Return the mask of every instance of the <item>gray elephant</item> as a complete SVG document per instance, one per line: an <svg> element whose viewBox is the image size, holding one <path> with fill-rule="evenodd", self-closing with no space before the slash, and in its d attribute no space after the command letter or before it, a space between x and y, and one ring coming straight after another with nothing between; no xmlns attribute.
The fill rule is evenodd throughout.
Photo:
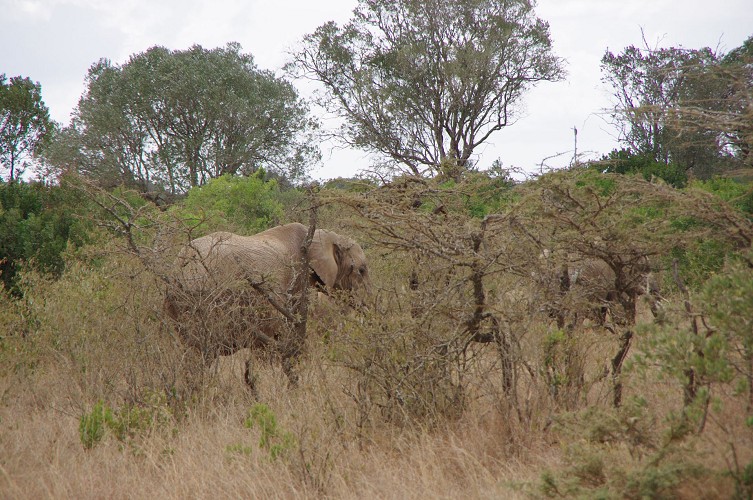
<svg viewBox="0 0 753 500"><path fill-rule="evenodd" d="M570 294L570 299L576 310L590 311L590 316L604 326L608 313L614 320L631 324L635 322L635 301L638 296L644 295L648 298L652 312L656 317L659 311L661 298L659 284L652 272L649 260L644 256L633 261L619 262L620 276L604 259L590 258L566 266L567 276L560 276L560 283ZM622 308L614 309L619 304Z"/></svg>
<svg viewBox="0 0 753 500"><path fill-rule="evenodd" d="M634 324L636 299L640 296L646 296L655 317L660 314L661 304L660 289L648 258L644 256L607 256L614 258L608 262L602 258L578 256L570 254L561 261L552 260L549 252L543 251L539 260L540 269L532 273L537 293L535 303L543 304L542 310L556 320L559 328L573 328L583 320L588 318L603 326L608 326L607 319L620 324Z"/></svg>
<svg viewBox="0 0 753 500"><path fill-rule="evenodd" d="M300 297L301 280L296 279L300 268L308 228L298 222L275 227L252 236L242 236L227 232L217 232L193 240L178 253L176 278L166 296L166 311L175 322L179 335L186 344L199 350L205 363L211 364L217 356L232 354L243 348L266 347L278 351L286 362L298 353L286 348L285 343L293 333L291 326L296 302ZM349 300L363 300L370 287L367 260L361 247L351 239L323 229L317 229L308 250L309 264L307 280L311 287L326 295L338 295L338 291L346 291ZM251 386L253 380L247 363L246 380Z"/></svg>

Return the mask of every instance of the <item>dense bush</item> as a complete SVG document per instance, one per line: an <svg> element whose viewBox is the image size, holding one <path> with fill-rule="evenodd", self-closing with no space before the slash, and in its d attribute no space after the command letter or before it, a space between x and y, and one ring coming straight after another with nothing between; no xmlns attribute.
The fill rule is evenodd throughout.
<svg viewBox="0 0 753 500"><path fill-rule="evenodd" d="M24 301L2 296L0 354L5 393L21 410L0 404L0 418L11 423L2 436L5 444L46 420L61 420L49 407L61 408L70 417L55 425L65 437L66 465L90 458L115 469L176 470L171 486L193 476L224 489L249 476L259 488L268 474L278 489L280 476L296 492L336 496L338 491L373 493L360 482L407 473L423 477L422 491L461 493L470 487L477 496L509 497L512 488L537 496L676 497L705 486L711 497L749 493L753 454L749 427L751 398L750 255L741 248L753 230L747 215L715 194L696 189L682 190L636 177L573 168L514 185L497 176L469 175L459 181L402 178L366 190L337 184L319 189L319 225L353 236L367 252L374 291L367 310L349 310L336 300L312 301L307 352L298 362L300 387L287 387L282 369L262 350L243 352L207 367L181 343L163 309L166 276L185 231L180 221L200 224L196 232L222 228L249 233L303 214L292 207L309 195L293 190L282 193L263 179L220 179L182 204L164 212L129 191L96 192L100 223L115 224L110 240L65 253L63 274L58 280L31 269L20 272ZM562 265L576 266L597 258L618 269L611 284L623 293L596 297L590 289L563 288ZM646 265L675 282L671 259L677 258L679 285L662 290L664 315L657 318L634 288L648 280ZM243 387L243 364L253 358L259 377L258 402ZM26 464L12 459L3 467L16 477ZM675 249L685 249L688 269ZM154 242L168 234L168 248ZM685 398L692 377L694 398ZM190 469L180 461L202 464ZM594 310L607 309L601 319Z"/></svg>
<svg viewBox="0 0 753 500"><path fill-rule="evenodd" d="M647 156L635 154L628 150L623 149L621 150L614 150L597 161L591 164L591 168L598 170L604 173L633 174L639 174L646 180L651 180L655 177L663 180L674 187L681 188L685 186L688 180L687 174L683 168L674 163L665 164Z"/></svg>
<svg viewBox="0 0 753 500"><path fill-rule="evenodd" d="M37 182L29 183L12 181L0 183L0 278L5 288L17 294L16 277L24 262L31 264L35 269L57 276L61 274L64 268L63 253L70 243L78 247L87 240L87 224L81 216L85 211L80 193L67 187L57 186L50 186Z"/></svg>
<svg viewBox="0 0 753 500"><path fill-rule="evenodd" d="M210 181L205 186L193 188L184 201L175 207L175 212L190 226L201 225L199 229L200 234L221 229L247 234L253 234L269 228L280 223L283 217L283 206L280 193L276 180L265 180L264 170L260 170L248 177L224 175Z"/></svg>

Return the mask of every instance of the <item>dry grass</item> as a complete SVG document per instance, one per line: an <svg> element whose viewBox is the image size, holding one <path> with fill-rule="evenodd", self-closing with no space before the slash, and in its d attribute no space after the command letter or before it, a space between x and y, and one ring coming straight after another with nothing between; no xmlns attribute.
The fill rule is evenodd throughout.
<svg viewBox="0 0 753 500"><path fill-rule="evenodd" d="M424 497L451 498L466 496L480 498L518 495L511 485L522 480L534 480L540 467L556 465L558 449L539 440L523 455L507 457L503 450L509 447L510 428L495 415L472 411L463 420L430 430L380 426L359 442L354 433L353 414L339 386L347 382L348 374L339 369L306 367L300 388L288 389L282 372L272 365L261 368L260 398L277 413L279 426L295 435L296 449L273 461L258 444L259 430L245 428L243 422L254 401L239 387L241 362L225 359L219 373L203 394L204 399L179 421L171 421L167 427L150 429L127 444L109 435L89 451L82 446L78 431L80 416L66 410L70 401L58 391L59 382L53 374L36 375L32 392L18 386L7 387L1 411L3 453L0 486L4 498L116 498L315 497L320 496L386 498ZM237 444L248 448L249 453L233 449Z"/></svg>
<svg viewBox="0 0 753 500"><path fill-rule="evenodd" d="M461 418L427 428L419 426L399 427L376 420L359 436L355 406L343 390L349 383L349 371L319 362L322 352L314 348L302 366L301 386L290 390L279 366L260 363L260 397L276 414L279 427L295 436L295 445L274 461L258 443L260 430L242 425L254 401L240 384L244 353L223 360L215 376L207 382L186 414L143 431L125 443L108 434L96 447L85 449L79 436L77 406L90 408L91 402L73 401L69 392L63 390L65 369L45 370L23 380L5 377L0 409L2 456L0 463L0 490L2 498L213 498L220 497L275 498L327 497L338 498L519 498L542 495L537 486L544 471L568 471L571 464L568 452L574 446L589 446L582 435L557 432L535 421L527 427L510 419L490 401L491 394L482 395L469 404ZM704 440L697 442L693 457L711 466L725 461L724 447L717 444L730 440L730 432L746 432L745 428L726 429L711 424ZM726 498L734 493L729 481L720 476L690 479L675 493L682 498ZM635 456L625 447L609 449L608 455L619 468L630 462L635 469L645 466L646 457ZM679 394L674 386L652 385L655 408L667 410L676 407L670 395ZM545 402L539 403L538 411L547 411ZM740 439L738 449L751 444Z"/></svg>
<svg viewBox="0 0 753 500"><path fill-rule="evenodd" d="M718 393L720 410L711 412L704 434L675 443L667 442L668 416L683 405L678 384L654 376L626 376L626 401L639 394L646 402L643 413L616 412L610 408L610 380L602 375L617 341L594 328L583 330L572 352L581 377L566 401L554 399L546 381L542 350L548 328L533 322L519 332L521 353L533 372L520 368L515 401L503 393L498 358L491 344L478 347L473 363L463 372L464 398L457 412L439 412L430 418L391 418L382 392L358 392L364 375L340 362L343 353L356 353L369 330L367 326L336 321L311 328L327 336L312 335L306 356L300 361L300 386L291 389L278 363L256 359L259 397L255 401L242 384L243 364L249 353L244 350L207 371L192 365L161 320L160 288L147 274L133 273L134 263L113 259L99 269L72 265L63 280L53 282L29 275L30 292L24 304L6 302L0 313L0 326L8 333L0 345L0 492L2 498L413 498L523 498L545 496L544 476L552 477L560 496L652 496L645 491L681 498L727 498L735 494L734 482L721 472L734 470L734 453L742 467L753 459L753 437L741 418L746 410L732 390ZM87 449L78 433L81 417L90 413L98 400L122 415L135 408L149 416L120 438L109 428L99 442ZM282 448L274 454L260 442L265 432L258 423L248 429L249 410L261 401L277 418L272 440ZM651 490L652 481L669 485ZM457 384L460 371L450 377Z"/></svg>

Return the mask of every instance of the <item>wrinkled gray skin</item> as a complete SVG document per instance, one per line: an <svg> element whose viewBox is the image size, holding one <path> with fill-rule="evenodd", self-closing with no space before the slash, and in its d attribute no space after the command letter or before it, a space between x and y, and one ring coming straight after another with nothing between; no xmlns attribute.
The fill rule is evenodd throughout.
<svg viewBox="0 0 753 500"><path fill-rule="evenodd" d="M166 296L166 311L176 322L178 332L185 343L199 350L207 363L211 363L217 355L230 355L243 348L268 346L291 332L289 322L271 303L291 310L297 292L294 288L308 228L298 222L270 229L252 236L242 236L226 232L218 232L192 240L180 253L176 263L178 267L176 282ZM353 292L353 296L362 298L370 286L367 261L361 247L350 239L330 231L317 229L309 249L309 284L325 294L331 294L341 290Z"/></svg>
<svg viewBox="0 0 753 500"><path fill-rule="evenodd" d="M620 293L616 288L616 275L613 269L604 261L600 259L587 259L567 267L567 281L561 274L560 279L562 287L573 294L576 301L586 302L591 309L593 318L602 325L606 321L607 313L611 310L611 306L626 297L620 297ZM657 281L651 271L649 263L647 259L631 269L632 275L626 279L625 287L621 294L632 295L633 298L642 295L647 295L651 304L651 309L655 316L658 311L660 296L660 289Z"/></svg>

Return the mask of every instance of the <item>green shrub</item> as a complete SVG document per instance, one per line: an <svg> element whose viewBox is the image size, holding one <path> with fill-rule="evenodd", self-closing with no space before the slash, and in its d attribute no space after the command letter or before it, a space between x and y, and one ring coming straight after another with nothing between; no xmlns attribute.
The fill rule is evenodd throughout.
<svg viewBox="0 0 753 500"><path fill-rule="evenodd" d="M512 189L515 183L507 173L499 168L493 168L488 171L480 172L472 172L467 174L461 187L462 192L466 193L465 198L465 208L471 217L482 219L487 215L503 211L515 197Z"/></svg>
<svg viewBox="0 0 753 500"><path fill-rule="evenodd" d="M85 449L91 449L103 439L107 425L112 421L112 410L99 400L94 406L89 414L85 413L80 419L79 426L80 439Z"/></svg>
<svg viewBox="0 0 753 500"><path fill-rule="evenodd" d="M243 177L225 175L209 181L206 185L192 189L183 203L174 208L177 215L186 221L189 226L198 226L201 233L222 229L249 234L254 234L280 223L283 216L283 204L278 200L279 192L277 182L273 180L265 181L263 170L251 176Z"/></svg>
<svg viewBox="0 0 753 500"><path fill-rule="evenodd" d="M20 291L17 285L17 275L24 262L29 263L37 270L58 277L64 269L63 253L70 243L79 247L88 240L89 229L85 220L80 216L86 212L86 205L79 192L64 186L48 186L42 183L6 182L0 181L0 279L5 288L18 296Z"/></svg>
<svg viewBox="0 0 753 500"><path fill-rule="evenodd" d="M658 178L663 180L668 184L677 188L681 188L685 186L688 180L687 174L683 168L676 164L667 164L654 161L651 157L635 154L628 150L624 149L620 150L613 150L608 155L604 155L600 160L592 163L589 168L606 173L631 174L640 174L644 179L649 181L653 178Z"/></svg>
<svg viewBox="0 0 753 500"><path fill-rule="evenodd" d="M753 329L750 322L753 317L753 270L750 265L753 260L753 251L737 258L729 259L725 272L714 276L705 285L701 301L703 309L714 328L706 338L717 339L721 345L713 351L714 356L710 356L711 352L705 353L706 365L717 362L709 368L717 372L723 370L728 374L737 373L740 381L735 384L738 390L748 395L748 412L753 411L753 387L750 387L750 382L753 378Z"/></svg>
<svg viewBox="0 0 753 500"><path fill-rule="evenodd" d="M715 177L706 181L697 180L690 183L689 187L695 188L712 193L743 212L753 215L753 185L742 183L736 180L725 177Z"/></svg>
<svg viewBox="0 0 753 500"><path fill-rule="evenodd" d="M173 419L172 414L167 406L166 397L155 392L146 391L144 402L140 405L130 404L124 405L118 409L113 409L101 400L96 403L90 412L85 414L80 418L79 427L80 438L84 448L89 449L100 443L108 431L121 443L132 445L136 439L149 433L154 429L168 429Z"/></svg>
<svg viewBox="0 0 753 500"><path fill-rule="evenodd" d="M250 428L258 427L260 433L259 442L259 446L262 450L266 451L270 460L273 461L283 456L291 451L295 445L295 439L292 433L283 430L278 426L276 417L274 413L266 404L260 403L256 403L249 411L249 415L244 424L245 428Z"/></svg>
<svg viewBox="0 0 753 500"><path fill-rule="evenodd" d="M722 240L712 239L707 239L698 242L694 245L673 248L667 256L664 263L666 268L670 269L673 261L677 260L679 272L685 285L692 290L698 290L707 279L722 270L726 258L734 250L731 244ZM669 272L666 276L668 288L677 286Z"/></svg>

